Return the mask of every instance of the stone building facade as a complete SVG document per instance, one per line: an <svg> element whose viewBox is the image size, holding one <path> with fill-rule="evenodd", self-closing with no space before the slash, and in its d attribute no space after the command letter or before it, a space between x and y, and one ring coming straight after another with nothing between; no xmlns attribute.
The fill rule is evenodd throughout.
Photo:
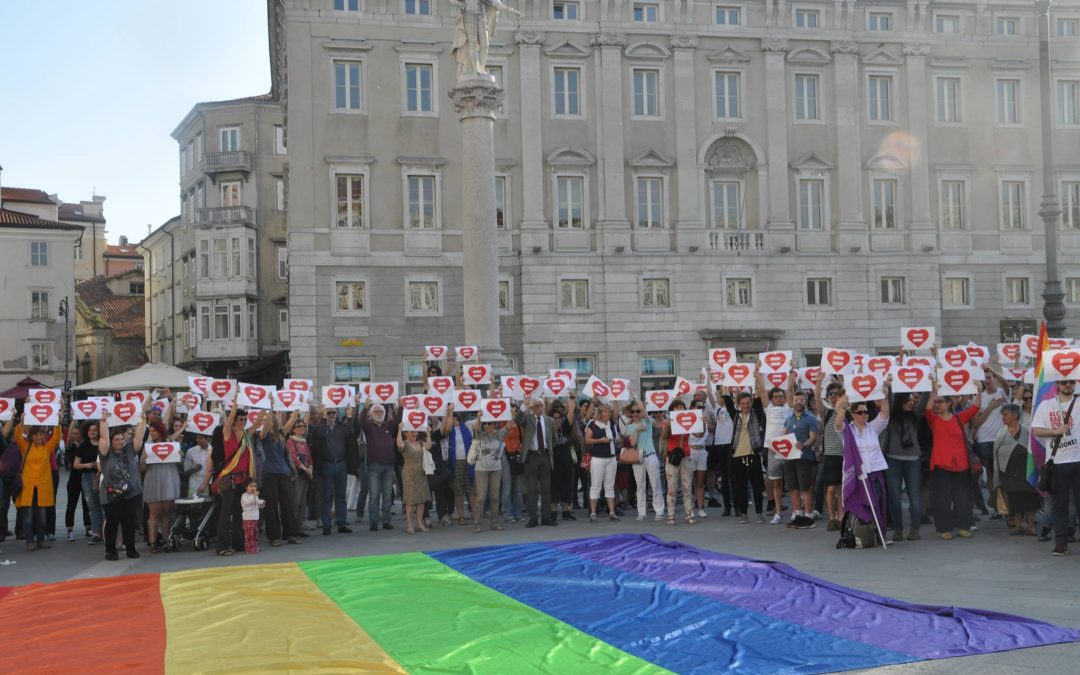
<svg viewBox="0 0 1080 675"><path fill-rule="evenodd" d="M1037 214L1042 188L1036 22L1031 3L890 1L520 0L521 20L502 16L487 63L507 94L495 124L503 347L519 370L533 373L563 364L660 387L672 374L695 375L711 346L734 346L748 353L779 347L815 363L823 345L894 351L903 325L934 325L945 342L999 342L1003 321L1039 318L1043 280L1043 225ZM270 0L271 60L285 107L289 141L288 198L292 375L319 379L416 381L424 344L462 341L461 238L460 124L445 95L456 75L450 49L457 9L446 0ZM1055 115L1055 180L1064 201L1061 246L1070 335L1080 332L1080 59L1080 2L1054 2L1051 22Z"/></svg>

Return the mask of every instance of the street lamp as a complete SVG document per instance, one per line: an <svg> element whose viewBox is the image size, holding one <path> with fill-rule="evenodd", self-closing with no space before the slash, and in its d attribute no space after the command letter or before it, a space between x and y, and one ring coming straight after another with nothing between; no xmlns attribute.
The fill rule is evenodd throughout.
<svg viewBox="0 0 1080 675"><path fill-rule="evenodd" d="M65 394L69 392L71 384L69 378L69 319L70 315L69 308L69 299L66 295L61 301L59 305L59 317L63 318L65 330L64 355L65 370L64 383L64 390Z"/></svg>
<svg viewBox="0 0 1080 675"><path fill-rule="evenodd" d="M1038 215L1043 219L1045 231L1046 280L1042 297L1044 301L1043 311L1048 334L1053 337L1063 337L1065 329L1065 316L1064 295L1058 274L1058 222L1061 210L1056 191L1053 167L1052 148L1052 116L1054 108L1054 91L1051 85L1049 52L1050 0L1037 0L1041 109L1042 154L1043 164L1043 194Z"/></svg>

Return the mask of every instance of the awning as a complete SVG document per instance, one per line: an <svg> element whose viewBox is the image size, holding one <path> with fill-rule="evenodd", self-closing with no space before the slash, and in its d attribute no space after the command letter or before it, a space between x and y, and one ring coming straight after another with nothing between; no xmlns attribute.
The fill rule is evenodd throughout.
<svg viewBox="0 0 1080 675"><path fill-rule="evenodd" d="M28 395L28 390L32 388L47 388L47 386L33 378L28 376L19 381L15 386L10 388L6 391L0 392L0 398L12 398L20 400L25 399Z"/></svg>
<svg viewBox="0 0 1080 675"><path fill-rule="evenodd" d="M149 363L135 369L74 387L78 391L118 391L136 389L147 389L167 387L172 389L185 390L189 388L189 377L197 377L201 374L183 370L167 364L159 363Z"/></svg>

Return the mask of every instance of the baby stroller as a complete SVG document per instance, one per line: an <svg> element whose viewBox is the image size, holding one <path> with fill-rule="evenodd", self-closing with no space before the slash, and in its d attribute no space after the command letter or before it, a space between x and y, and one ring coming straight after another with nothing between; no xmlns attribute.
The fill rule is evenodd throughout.
<svg viewBox="0 0 1080 675"><path fill-rule="evenodd" d="M215 504L213 498L197 496L193 498L179 499L175 500L175 514L174 521L169 534L169 540L174 550L179 550L181 545L190 542L196 551L203 551L208 549L211 536L211 524L215 511Z"/></svg>

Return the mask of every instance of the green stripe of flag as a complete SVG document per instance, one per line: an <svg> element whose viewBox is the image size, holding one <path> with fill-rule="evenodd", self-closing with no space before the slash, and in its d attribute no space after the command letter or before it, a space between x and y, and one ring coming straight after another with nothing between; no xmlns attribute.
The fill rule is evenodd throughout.
<svg viewBox="0 0 1080 675"><path fill-rule="evenodd" d="M412 673L520 673L535 672L584 674L661 673L670 672L614 647L545 614L474 581L422 553L405 554L297 563L313 582L404 668ZM580 601L590 602L585 593Z"/></svg>

